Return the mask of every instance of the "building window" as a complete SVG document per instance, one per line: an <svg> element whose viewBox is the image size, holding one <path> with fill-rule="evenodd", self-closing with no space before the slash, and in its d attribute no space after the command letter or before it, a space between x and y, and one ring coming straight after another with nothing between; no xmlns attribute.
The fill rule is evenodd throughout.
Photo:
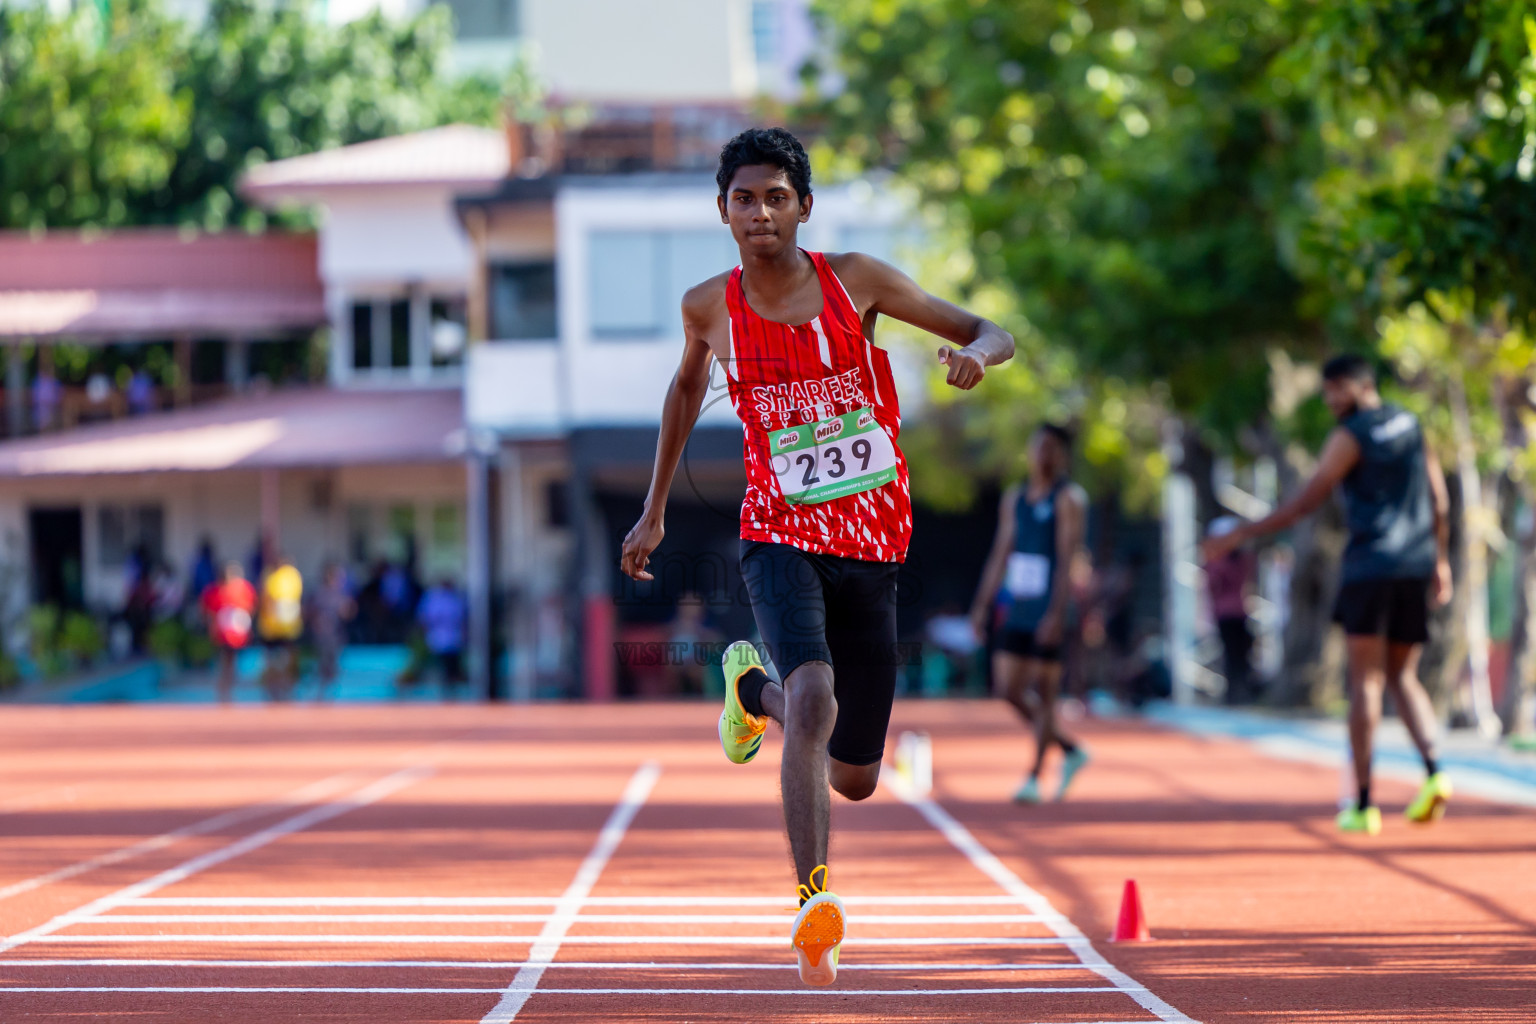
<svg viewBox="0 0 1536 1024"><path fill-rule="evenodd" d="M347 546L349 559L354 565L363 566L372 561L372 536L373 520L371 507L365 504L350 504L347 509Z"/></svg>
<svg viewBox="0 0 1536 1024"><path fill-rule="evenodd" d="M398 504L390 507L387 512L386 557L400 564L412 564L417 556L416 509L414 505Z"/></svg>
<svg viewBox="0 0 1536 1024"><path fill-rule="evenodd" d="M447 503L441 503L433 506L431 523L432 543L435 548L457 549L463 543L459 505Z"/></svg>
<svg viewBox="0 0 1536 1024"><path fill-rule="evenodd" d="M454 366L462 363L467 336L467 302L463 297L455 298L433 298L430 304L430 343L431 359L433 367Z"/></svg>
<svg viewBox="0 0 1536 1024"><path fill-rule="evenodd" d="M369 375L386 375L461 365L465 343L466 299L462 296L432 296L416 293L412 297L361 299L350 307L351 339L350 365L353 371Z"/></svg>
<svg viewBox="0 0 1536 1024"><path fill-rule="evenodd" d="M390 366L397 369L408 368L412 365L410 335L410 303L405 298L389 303L389 352Z"/></svg>
<svg viewBox="0 0 1536 1024"><path fill-rule="evenodd" d="M103 568L122 568L136 552L144 559L146 569L161 561L164 555L164 508L158 504L129 505L103 504L98 508L98 542L99 562Z"/></svg>
<svg viewBox="0 0 1536 1024"><path fill-rule="evenodd" d="M549 340L558 337L557 306L555 267L553 262L518 264L494 264L489 267L491 333L496 340Z"/></svg>
<svg viewBox="0 0 1536 1024"><path fill-rule="evenodd" d="M600 338L649 338L668 334L681 335L680 305L683 291L736 264L738 252L728 232L713 230L688 231L595 231L590 238L589 287L592 334Z"/></svg>
<svg viewBox="0 0 1536 1024"><path fill-rule="evenodd" d="M513 39L520 35L520 0L446 0L447 6L453 11L457 37L462 40L480 40Z"/></svg>
<svg viewBox="0 0 1536 1024"><path fill-rule="evenodd" d="M461 510L457 504L442 503L432 506L430 525L430 548L428 554L428 569L433 577L457 577L462 573L464 560L464 545Z"/></svg>
<svg viewBox="0 0 1536 1024"><path fill-rule="evenodd" d="M372 315L373 311L371 303L354 303L351 309L351 331L352 367L356 370L365 370L373 367L372 352Z"/></svg>
<svg viewBox="0 0 1536 1024"><path fill-rule="evenodd" d="M779 0L752 0L752 34L755 60L760 65L771 64L777 60L780 50L780 7Z"/></svg>

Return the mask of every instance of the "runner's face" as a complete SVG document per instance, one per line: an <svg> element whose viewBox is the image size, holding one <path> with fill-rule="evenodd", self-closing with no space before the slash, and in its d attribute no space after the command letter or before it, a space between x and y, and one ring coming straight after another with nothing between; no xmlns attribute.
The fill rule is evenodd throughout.
<svg viewBox="0 0 1536 1024"><path fill-rule="evenodd" d="M784 170L772 165L745 165L736 170L726 196L719 199L723 223L728 224L743 255L772 255L795 246L798 224L808 220L812 204L811 196L799 197Z"/></svg>
<svg viewBox="0 0 1536 1024"><path fill-rule="evenodd" d="M1346 418L1354 412L1358 406L1363 385L1358 381L1348 378L1342 378L1335 380L1324 380L1323 385L1323 398L1331 413L1339 420Z"/></svg>
<svg viewBox="0 0 1536 1024"><path fill-rule="evenodd" d="M1059 471L1060 459L1060 448L1054 437L1044 432L1037 432L1032 436L1029 454L1030 464L1041 477L1054 478Z"/></svg>

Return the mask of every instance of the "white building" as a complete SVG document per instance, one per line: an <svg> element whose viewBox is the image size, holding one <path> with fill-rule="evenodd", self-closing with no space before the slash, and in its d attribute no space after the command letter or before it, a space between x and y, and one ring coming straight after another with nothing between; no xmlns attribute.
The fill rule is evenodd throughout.
<svg viewBox="0 0 1536 1024"><path fill-rule="evenodd" d="M465 71L503 71L525 60L556 99L634 104L744 101L763 94L787 98L796 92L799 68L814 50L814 34L808 12L809 0L664 0L663 4L624 0L314 0L314 12L335 25L378 11L399 19L434 5L451 9L455 24L454 66ZM166 0L170 10L191 19L201 18L208 8L207 0ZM16 0L44 5L61 14L79 4L74 0Z"/></svg>

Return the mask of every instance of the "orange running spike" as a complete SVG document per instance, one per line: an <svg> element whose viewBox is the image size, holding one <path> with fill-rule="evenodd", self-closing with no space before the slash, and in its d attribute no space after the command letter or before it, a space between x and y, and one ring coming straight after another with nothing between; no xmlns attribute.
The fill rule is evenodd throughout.
<svg viewBox="0 0 1536 1024"><path fill-rule="evenodd" d="M1136 881L1128 878L1125 883L1119 915L1112 941L1121 942L1151 941L1151 937L1142 906Z"/></svg>

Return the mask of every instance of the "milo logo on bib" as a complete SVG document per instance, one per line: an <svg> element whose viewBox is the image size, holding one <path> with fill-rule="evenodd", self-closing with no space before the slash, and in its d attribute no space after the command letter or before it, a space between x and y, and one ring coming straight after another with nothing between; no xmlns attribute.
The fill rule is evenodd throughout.
<svg viewBox="0 0 1536 1024"><path fill-rule="evenodd" d="M896 449L869 407L864 407L802 427L788 428L768 433L773 469L785 501L792 503L818 503L874 489L897 479Z"/></svg>

